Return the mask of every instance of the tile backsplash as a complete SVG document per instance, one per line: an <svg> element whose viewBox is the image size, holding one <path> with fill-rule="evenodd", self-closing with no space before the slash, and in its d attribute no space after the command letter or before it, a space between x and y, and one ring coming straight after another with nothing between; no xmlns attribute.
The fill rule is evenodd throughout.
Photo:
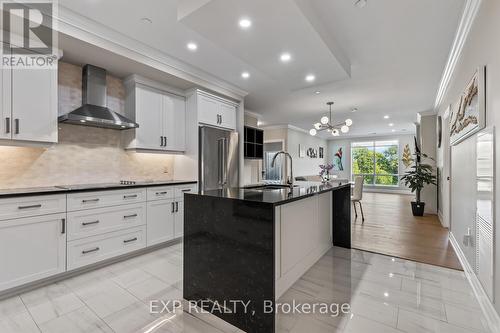
<svg viewBox="0 0 500 333"><path fill-rule="evenodd" d="M125 151L121 145L121 131L64 124L59 124L59 143L48 147L22 146L0 146L0 188L21 188L25 187L116 182L123 179L130 180L171 180L173 175L174 155L147 153L138 153ZM65 63L60 63L59 74L59 113L66 113L81 105L81 67ZM124 97L125 93L122 80L108 76L108 106L115 111L123 113Z"/></svg>

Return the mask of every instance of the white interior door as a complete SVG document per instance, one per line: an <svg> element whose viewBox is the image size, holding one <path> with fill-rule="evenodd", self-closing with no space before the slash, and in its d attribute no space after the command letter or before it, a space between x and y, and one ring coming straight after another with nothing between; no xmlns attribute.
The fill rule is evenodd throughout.
<svg viewBox="0 0 500 333"><path fill-rule="evenodd" d="M136 101L137 107L136 120L140 127L136 131L137 147L147 149L158 149L162 148L163 124L163 95L155 91L141 87L136 88Z"/></svg>
<svg viewBox="0 0 500 333"><path fill-rule="evenodd" d="M58 114L57 107L57 69L12 69L12 125L13 139L21 140L45 142L57 142L58 137L57 133L58 127L57 118Z"/></svg>
<svg viewBox="0 0 500 333"><path fill-rule="evenodd" d="M443 184L441 184L442 188L442 219L443 219L442 223L444 227L450 228L451 219L450 218L450 209L451 211L450 202L450 198L451 184L450 180L451 174L450 170L451 166L451 151L450 147L449 126L449 113L447 117L443 117L442 143L443 155L443 166L442 173L443 171L442 180Z"/></svg>

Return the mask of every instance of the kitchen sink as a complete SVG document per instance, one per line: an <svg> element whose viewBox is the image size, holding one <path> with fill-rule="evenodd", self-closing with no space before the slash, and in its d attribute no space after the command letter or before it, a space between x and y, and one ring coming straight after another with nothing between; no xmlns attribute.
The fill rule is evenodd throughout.
<svg viewBox="0 0 500 333"><path fill-rule="evenodd" d="M260 190L276 190L289 189L290 187L291 186L287 185L269 184L265 185L259 185L255 186L245 187L245 189ZM294 188L299 186L295 184Z"/></svg>

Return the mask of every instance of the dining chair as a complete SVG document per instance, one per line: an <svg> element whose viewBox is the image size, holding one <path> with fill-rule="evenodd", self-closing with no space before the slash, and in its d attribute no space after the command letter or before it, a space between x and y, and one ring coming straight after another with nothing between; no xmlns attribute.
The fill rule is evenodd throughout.
<svg viewBox="0 0 500 333"><path fill-rule="evenodd" d="M364 180L364 176L356 176L354 181L354 185L353 194L351 197L351 200L353 204L355 213L356 220L358 216L357 212L356 203L359 203L360 208L362 217L362 220L363 224L365 220L361 199L362 201L363 192Z"/></svg>

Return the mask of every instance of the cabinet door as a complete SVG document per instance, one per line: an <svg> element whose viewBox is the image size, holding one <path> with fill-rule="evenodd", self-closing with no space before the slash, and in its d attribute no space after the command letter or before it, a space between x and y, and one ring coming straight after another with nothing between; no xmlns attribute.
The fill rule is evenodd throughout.
<svg viewBox="0 0 500 333"><path fill-rule="evenodd" d="M134 131L136 131L137 148L150 149L162 149L162 139L164 126L163 123L163 95L155 91L140 87L136 87L136 120L140 127Z"/></svg>
<svg viewBox="0 0 500 333"><path fill-rule="evenodd" d="M12 118L11 115L11 70L7 69L2 66L0 69L0 134L0 139L11 139L12 132L11 129ZM0 43L0 54L3 54L3 45L4 44Z"/></svg>
<svg viewBox="0 0 500 333"><path fill-rule="evenodd" d="M2 266L0 270L0 290L4 290L40 279L46 278L65 271L66 269L66 238L64 222L65 224L65 214L54 214L42 216L9 220L0 222L0 262Z"/></svg>
<svg viewBox="0 0 500 333"><path fill-rule="evenodd" d="M178 201L177 204L174 222L175 222L174 227L174 238L178 238L183 236L184 224L184 205L183 201Z"/></svg>
<svg viewBox="0 0 500 333"><path fill-rule="evenodd" d="M174 209L175 207L173 202L169 200L161 200L159 201L148 202L147 211L147 246L158 244L167 241L174 239Z"/></svg>
<svg viewBox="0 0 500 333"><path fill-rule="evenodd" d="M58 128L57 73L57 69L13 69L12 72L12 138L18 140L56 143L58 139Z"/></svg>
<svg viewBox="0 0 500 333"><path fill-rule="evenodd" d="M185 151L185 110L186 108L185 99L181 97L170 95L165 95L163 100L164 112L164 135L166 138L166 145L165 149L171 151Z"/></svg>
<svg viewBox="0 0 500 333"><path fill-rule="evenodd" d="M199 122L210 125L219 126L220 118L219 105L221 104L216 100L204 95L198 95L198 112Z"/></svg>
<svg viewBox="0 0 500 333"><path fill-rule="evenodd" d="M235 129L236 127L236 108L234 105L228 104L222 102L219 106L219 112L221 120L220 125L222 127L231 129Z"/></svg>

